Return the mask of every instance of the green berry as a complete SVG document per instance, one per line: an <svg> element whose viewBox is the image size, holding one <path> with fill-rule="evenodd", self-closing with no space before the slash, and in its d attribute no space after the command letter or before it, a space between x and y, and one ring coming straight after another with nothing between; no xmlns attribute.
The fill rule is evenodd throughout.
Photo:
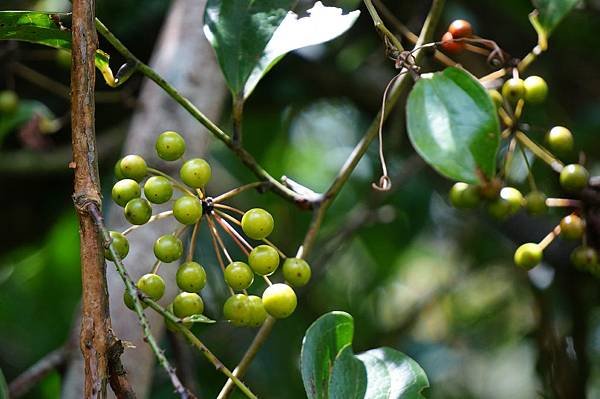
<svg viewBox="0 0 600 399"><path fill-rule="evenodd" d="M230 321L237 326L243 326L248 324L250 319L250 308L248 298L248 296L241 294L237 294L228 298L224 304L223 309L223 314L224 318Z"/></svg>
<svg viewBox="0 0 600 399"><path fill-rule="evenodd" d="M121 159L120 164L121 171L124 177L139 181L144 179L148 172L147 165L145 161L141 156L137 155L128 155Z"/></svg>
<svg viewBox="0 0 600 399"><path fill-rule="evenodd" d="M129 252L129 244L127 238L122 234L116 231L110 231L109 233L112 241L113 246L119 256L121 260L125 258ZM106 260L114 261L114 259L108 248L104 252Z"/></svg>
<svg viewBox="0 0 600 399"><path fill-rule="evenodd" d="M0 114L6 114L6 115L15 113L17 111L19 104L19 99L17 95L14 91L8 90L0 91Z"/></svg>
<svg viewBox="0 0 600 399"><path fill-rule="evenodd" d="M174 315L180 318L191 316L197 314L202 314L204 310L204 304L202 298L196 293L182 292L175 297L172 304L173 306L173 311Z"/></svg>
<svg viewBox="0 0 600 399"><path fill-rule="evenodd" d="M597 265L598 261L598 256L597 252L594 248L584 245L582 245L574 249L571 255L571 261L574 266L579 269L584 270L592 270Z"/></svg>
<svg viewBox="0 0 600 399"><path fill-rule="evenodd" d="M160 176L153 176L146 181L144 185L144 194L147 199L151 202L157 204L161 204L166 202L170 200L173 194L173 188L170 182L166 177Z"/></svg>
<svg viewBox="0 0 600 399"><path fill-rule="evenodd" d="M555 126L547 133L546 137L546 141L550 149L560 154L564 154L569 152L573 150L574 145L574 141L573 136L570 130L565 127L561 126Z"/></svg>
<svg viewBox="0 0 600 399"><path fill-rule="evenodd" d="M287 283L294 287L300 287L306 285L310 279L311 275L311 269L308 263L304 259L298 258L287 258L284 262L282 267L283 275Z"/></svg>
<svg viewBox="0 0 600 399"><path fill-rule="evenodd" d="M196 158L187 161L183 164L180 170L180 176L183 182L189 186L195 188L203 188L207 184L211 177L211 167L204 159Z"/></svg>
<svg viewBox="0 0 600 399"><path fill-rule="evenodd" d="M462 182L456 182L452 187L449 194L449 198L452 205L457 208L467 209L474 208L480 203L479 188L476 186L472 185Z"/></svg>
<svg viewBox="0 0 600 399"><path fill-rule="evenodd" d="M178 259L182 256L183 252L183 245L181 240L177 237L171 234L167 234L160 237L155 241L153 249L155 254L156 258L163 262L168 263L172 262Z"/></svg>
<svg viewBox="0 0 600 399"><path fill-rule="evenodd" d="M538 104L544 102L547 96L548 92L548 88L547 84L544 79L538 76L529 76L524 80L525 92L525 101L534 104Z"/></svg>
<svg viewBox="0 0 600 399"><path fill-rule="evenodd" d="M224 274L224 278L227 284L233 289L237 291L243 290L249 287L252 283L254 279L254 274L251 268L246 263L242 262L233 262L225 268Z"/></svg>
<svg viewBox="0 0 600 399"><path fill-rule="evenodd" d="M263 305L268 314L276 318L285 318L291 315L294 311L297 305L297 298L293 289L287 284L278 283L267 287L262 296Z"/></svg>
<svg viewBox="0 0 600 399"><path fill-rule="evenodd" d="M248 262L253 271L257 274L262 275L270 275L276 270L279 264L279 254L274 248L268 245L259 245L252 250L248 256Z"/></svg>
<svg viewBox="0 0 600 399"><path fill-rule="evenodd" d="M119 160L115 163L114 168L114 175L117 180L121 180L125 179L125 177L122 172L120 164L121 160Z"/></svg>
<svg viewBox="0 0 600 399"><path fill-rule="evenodd" d="M270 235L274 227L274 220L270 213L260 208L254 208L244 213L241 223L244 233L249 237L256 240L262 240Z"/></svg>
<svg viewBox="0 0 600 399"><path fill-rule="evenodd" d="M502 96L507 99L511 103L516 103L520 99L524 97L526 92L525 85L523 80L519 78L511 78L504 83L502 89Z"/></svg>
<svg viewBox="0 0 600 399"><path fill-rule="evenodd" d="M585 232L585 223L583 219L576 215L572 214L563 218L560 222L560 227L561 231L560 236L570 240L578 240L582 238Z"/></svg>
<svg viewBox="0 0 600 399"><path fill-rule="evenodd" d="M527 212L533 215L538 215L546 213L547 209L546 202L547 197L543 192L539 191L531 191L525 198L526 204L526 208Z"/></svg>
<svg viewBox="0 0 600 399"><path fill-rule="evenodd" d="M112 189L112 198L115 203L122 207L123 207L131 200L135 198L139 198L141 194L140 186L138 182L132 179L124 179L116 182Z"/></svg>
<svg viewBox="0 0 600 399"><path fill-rule="evenodd" d="M164 160L169 161L173 161L178 159L184 154L186 147L185 141L182 136L177 133L173 131L165 131L159 135L156 141L155 146L156 151L159 157Z"/></svg>
<svg viewBox="0 0 600 399"><path fill-rule="evenodd" d="M138 281L136 285L139 290L151 299L155 301L159 300L163 296L165 289L165 283L163 278L156 274L150 273L142 276Z"/></svg>
<svg viewBox="0 0 600 399"><path fill-rule="evenodd" d="M135 225L142 225L148 222L152 215L152 209L150 203L146 199L138 198L134 198L127 203L124 210L124 214L127 220L131 223Z"/></svg>
<svg viewBox="0 0 600 399"><path fill-rule="evenodd" d="M501 108L503 105L503 98L501 94L496 90L491 89L487 91L489 92L488 93L492 99L497 109Z"/></svg>
<svg viewBox="0 0 600 399"><path fill-rule="evenodd" d="M560 184L566 191L575 192L579 191L586 187L588 183L589 177L589 173L582 165L576 164L570 164L565 166L562 170L560 174Z"/></svg>
<svg viewBox="0 0 600 399"><path fill-rule="evenodd" d="M178 327L178 323L173 322L169 318L165 316L164 319L166 328L170 331L176 333L180 331ZM183 322L185 323L180 323L188 329L192 327L193 323L194 322ZM174 314L173 308L173 304L172 303L167 306L167 310L170 314Z"/></svg>
<svg viewBox="0 0 600 399"><path fill-rule="evenodd" d="M199 264L195 262L186 262L179 267L176 276L176 283L181 290L187 292L198 292L206 285L206 273L203 267Z"/></svg>
<svg viewBox="0 0 600 399"><path fill-rule="evenodd" d="M71 52L70 50L62 49L58 49L56 53L56 63L61 67L66 70L70 69L71 63Z"/></svg>
<svg viewBox="0 0 600 399"><path fill-rule="evenodd" d="M516 213L523 205L525 201L520 191L512 187L505 187L500 190L499 198L493 202L487 207L490 214L498 219L503 219Z"/></svg>
<svg viewBox="0 0 600 399"><path fill-rule="evenodd" d="M268 315L265 309L261 298L251 294L248 298L248 318L247 325L251 327L258 327L262 325L266 319Z"/></svg>
<svg viewBox="0 0 600 399"><path fill-rule="evenodd" d="M173 208L173 214L176 219L181 223L187 225L195 224L202 216L203 211L201 201L197 197L193 197L188 195L184 195L175 201Z"/></svg>
<svg viewBox="0 0 600 399"><path fill-rule="evenodd" d="M541 247L537 244L533 243L527 243L520 246L515 252L514 257L514 261L516 265L527 270L528 270L536 266L541 262L543 255L543 251Z"/></svg>
<svg viewBox="0 0 600 399"><path fill-rule="evenodd" d="M134 301L130 294L125 289L123 296L123 301L126 306L131 310L135 310ZM148 305L146 303L142 302L141 304L143 308L146 308Z"/></svg>

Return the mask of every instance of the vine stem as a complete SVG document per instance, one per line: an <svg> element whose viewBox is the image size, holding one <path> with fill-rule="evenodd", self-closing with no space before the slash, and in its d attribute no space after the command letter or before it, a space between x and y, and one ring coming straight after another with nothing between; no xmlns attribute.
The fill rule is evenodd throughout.
<svg viewBox="0 0 600 399"><path fill-rule="evenodd" d="M225 266L220 251L215 235L215 234L210 225L209 226L209 231L211 238L211 240L215 254L217 258L218 262L223 274L225 273ZM229 288L230 295L232 295L232 297L235 293L233 289L227 284L225 285Z"/></svg>
<svg viewBox="0 0 600 399"><path fill-rule="evenodd" d="M194 399L195 397L190 391L185 388L177 376L173 367L165 356L151 332L149 324L145 316L143 306L141 300L141 294L137 289L133 281L129 275L117 251L106 227L98 205L94 203L89 203L88 209L93 218L98 229L114 260L113 263L117 271L124 283L126 291L131 297L133 301L135 313L142 328L145 342L147 342L158 361L168 375L173 386L180 398L185 399Z"/></svg>
<svg viewBox="0 0 600 399"><path fill-rule="evenodd" d="M206 219L210 229L212 230L213 236L216 240L218 243L221 250L227 259L229 263L233 263L233 260L229 254L218 232L215 225L209 216L208 218Z"/></svg>
<svg viewBox="0 0 600 399"><path fill-rule="evenodd" d="M233 189L216 197L213 198L213 203L218 203L236 196L245 191L255 188L259 189L262 188L267 188L269 183L262 181L260 182L255 182L244 185Z"/></svg>
<svg viewBox="0 0 600 399"><path fill-rule="evenodd" d="M558 237L561 231L560 224L556 225L552 231L540 241L538 245L540 246L543 251L547 246L551 244L556 237Z"/></svg>
<svg viewBox="0 0 600 399"><path fill-rule="evenodd" d="M564 166L561 161L557 159L545 149L537 144L527 137L527 135L520 131L516 131L515 134L516 139L525 147L535 154L539 158L546 163L555 171L560 174Z"/></svg>
<svg viewBox="0 0 600 399"><path fill-rule="evenodd" d="M199 219L194 226L188 247L188 251L187 255L186 262L191 262L193 259L194 252L196 247L197 236L200 224L202 219Z"/></svg>
<svg viewBox="0 0 600 399"><path fill-rule="evenodd" d="M247 256L249 255L249 251L252 251L253 247L228 223L224 220L217 214L213 213L212 215L221 227L236 243L245 254Z"/></svg>
<svg viewBox="0 0 600 399"><path fill-rule="evenodd" d="M392 44L396 48L399 53L405 50L402 45L398 39L385 25L379 15L371 0L363 0L373 21L375 28L379 30Z"/></svg>
<svg viewBox="0 0 600 399"><path fill-rule="evenodd" d="M172 98L184 108L192 117L198 121L215 137L226 145L240 160L249 169L261 180L269 183L272 190L283 198L294 203L301 208L308 209L312 209L314 200L306 197L292 190L268 173L247 150L240 146L226 133L208 118L188 99L179 93L180 92L149 66L138 59L100 20L96 18L96 29L136 70L154 82L160 87Z"/></svg>
<svg viewBox="0 0 600 399"><path fill-rule="evenodd" d="M133 231L143 226L153 222L159 220L169 217L173 215L173 210L168 210L170 211L165 211L152 216L145 225L133 225L128 228L120 234L127 235Z"/></svg>
<svg viewBox="0 0 600 399"><path fill-rule="evenodd" d="M326 211L356 167L359 161L368 149L369 145L378 133L379 119L382 115L378 115L340 170L336 178L324 195L318 200L316 205L313 209L313 217L298 256L306 258L309 254L315 242L317 233L324 218ZM262 345L272 330L275 320L269 317L260 329L235 370L236 376L243 376ZM441 15L445 0L433 0L429 11L416 44L418 47L431 40L436 25ZM409 81L409 75L405 74L397 80L391 90L387 104L391 108L407 90ZM228 397L235 385L229 379L219 394L217 399L224 399ZM418 63L422 58L424 53L418 49L415 53L415 62Z"/></svg>

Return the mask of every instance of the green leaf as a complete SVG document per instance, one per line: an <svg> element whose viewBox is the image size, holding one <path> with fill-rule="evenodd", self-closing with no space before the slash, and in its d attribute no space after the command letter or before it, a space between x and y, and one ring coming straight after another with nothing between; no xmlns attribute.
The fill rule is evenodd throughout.
<svg viewBox="0 0 600 399"><path fill-rule="evenodd" d="M331 312L322 316L313 323L307 330L303 342L301 353L301 367L303 382L308 398L326 399L327 397L330 374L336 357L342 348L352 343L354 329L352 316L344 312Z"/></svg>
<svg viewBox="0 0 600 399"><path fill-rule="evenodd" d="M364 398L367 391L367 371L363 362L354 355L351 345L346 345L339 353L332 368L328 391L328 399L345 399Z"/></svg>
<svg viewBox="0 0 600 399"><path fill-rule="evenodd" d="M545 31L547 36L554 30L565 16L569 14L572 10L581 0L532 0L534 6L539 12L538 20Z"/></svg>
<svg viewBox="0 0 600 399"><path fill-rule="evenodd" d="M201 314L194 314L196 315L189 316L182 319L182 322L185 323L191 322L192 323L215 323L215 320L213 320Z"/></svg>
<svg viewBox="0 0 600 399"><path fill-rule="evenodd" d="M342 34L352 26L361 12L356 11L343 15L340 8L323 6L322 2L316 2L313 8L307 11L310 16L299 18L295 13L287 11L295 1L277 1L225 0L209 0L205 11L205 34L215 50L220 65L228 85L235 96L245 98L249 96L261 78L287 53L296 49L328 41Z"/></svg>
<svg viewBox="0 0 600 399"><path fill-rule="evenodd" d="M500 140L500 130L495 107L485 89L472 75L462 69L451 67L441 72L423 75L416 83L409 96L406 109L408 134L413 145L422 158L440 173L452 179L477 184L481 173L489 178L494 175L496 167L496 157Z"/></svg>
<svg viewBox="0 0 600 399"><path fill-rule="evenodd" d="M0 399L9 399L9 392L7 383L3 373L1 369L0 370Z"/></svg>
<svg viewBox="0 0 600 399"><path fill-rule="evenodd" d="M16 40L45 45L53 48L71 50L71 31L62 24L62 21L69 17L71 14L61 13L54 13L31 11L0 11L0 40ZM97 50L95 60L95 64L102 74L107 84L112 87L116 87L117 85L113 77L113 73L109 66L109 55L101 50Z"/></svg>
<svg viewBox="0 0 600 399"><path fill-rule="evenodd" d="M53 113L41 102L33 100L20 100L18 108L14 113L7 115L3 115L0 119L0 145L1 145L6 136L29 121L36 115L44 117L48 119L54 119Z"/></svg>

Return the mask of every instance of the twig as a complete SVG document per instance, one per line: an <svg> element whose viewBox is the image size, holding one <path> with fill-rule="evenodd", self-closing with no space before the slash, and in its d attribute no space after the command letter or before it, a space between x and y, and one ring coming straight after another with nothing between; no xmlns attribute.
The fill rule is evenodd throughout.
<svg viewBox="0 0 600 399"><path fill-rule="evenodd" d="M259 190L263 190L268 188L269 183L263 181L261 182L255 182L244 185L233 189L216 197L213 198L213 203L218 203L235 196L245 191L255 188Z"/></svg>
<svg viewBox="0 0 600 399"><path fill-rule="evenodd" d="M402 52L404 49L397 37L387 28L379 16L375 8L370 0L363 0L366 6L373 21L374 25L391 43L395 48L397 52Z"/></svg>
<svg viewBox="0 0 600 399"><path fill-rule="evenodd" d="M74 348L70 344L65 344L47 354L18 376L9 384L9 397L15 399L24 395L51 372L66 363Z"/></svg>

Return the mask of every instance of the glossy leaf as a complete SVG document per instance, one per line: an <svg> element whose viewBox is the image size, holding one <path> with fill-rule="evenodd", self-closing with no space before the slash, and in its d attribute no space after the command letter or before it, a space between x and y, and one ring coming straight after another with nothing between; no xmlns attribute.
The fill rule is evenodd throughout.
<svg viewBox="0 0 600 399"><path fill-rule="evenodd" d="M16 40L39 44L59 49L71 50L71 31L63 25L62 21L68 18L70 14L60 13L52 13L32 11L0 11L0 40ZM113 77L113 73L109 66L109 55L101 50L97 50L95 60L95 64L102 74L107 84L112 87L116 87L117 85Z"/></svg>
<svg viewBox="0 0 600 399"><path fill-rule="evenodd" d="M330 381L328 389L328 399L345 399L364 398L367 391L367 371L363 362L354 355L351 345L346 345L339 353L332 368Z"/></svg>
<svg viewBox="0 0 600 399"><path fill-rule="evenodd" d="M259 1L241 0L208 0L204 21L204 31L214 49L226 81L234 96L247 98L251 93L260 79L288 52L300 48L325 42L339 36L352 26L359 14L359 10L343 15L341 9L333 7L325 7L319 1L308 12L309 16L300 18L292 12L287 12L296 1L282 0L277 1L267 0Z"/></svg>
<svg viewBox="0 0 600 399"><path fill-rule="evenodd" d="M477 183L481 174L492 178L496 168L496 159L500 138L499 125L494 104L483 86L470 74L462 69L451 67L441 72L423 75L416 83L409 96L406 109L408 134L413 145L422 158L440 173L452 179L473 183Z"/></svg>
<svg viewBox="0 0 600 399"><path fill-rule="evenodd" d="M566 15L568 15L572 10L581 0L533 0L533 5L539 12L538 21L539 19L540 24L544 29L547 35L551 33Z"/></svg>
<svg viewBox="0 0 600 399"><path fill-rule="evenodd" d="M352 342L354 328L352 316L344 312L331 312L322 316L313 323L307 330L303 342L301 354L301 367L303 382L308 398L326 399L327 397L330 374L336 358L341 349Z"/></svg>

